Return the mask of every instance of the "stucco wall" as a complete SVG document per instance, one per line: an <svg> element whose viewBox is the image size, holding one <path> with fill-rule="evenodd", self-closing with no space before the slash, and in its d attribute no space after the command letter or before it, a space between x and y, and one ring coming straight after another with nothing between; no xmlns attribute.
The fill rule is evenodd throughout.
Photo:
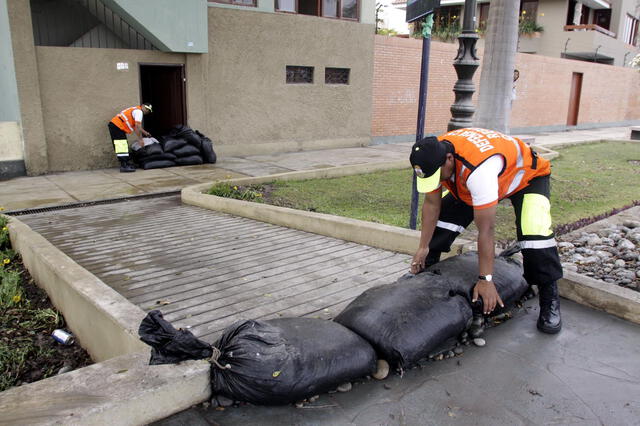
<svg viewBox="0 0 640 426"><path fill-rule="evenodd" d="M370 25L298 15L264 13L211 7L209 11L209 52L205 71L200 74L206 78L203 84L207 91L205 110L208 118L207 131L215 142L223 146L224 152L249 154L263 148L257 145L267 145L274 149L285 146L295 149L302 143L311 142L319 146L369 143L371 127L371 95L374 27ZM314 84L286 84L285 73L287 65L314 66ZM324 81L324 67L350 68L350 85L327 85Z"/></svg>
<svg viewBox="0 0 640 426"><path fill-rule="evenodd" d="M47 145L45 137L41 102L38 70L32 31L30 5L28 1L22 0L7 0L7 7L13 52L16 80L18 92L23 141L24 141L24 158L27 170L30 175L44 174L48 169L48 158Z"/></svg>
<svg viewBox="0 0 640 426"><path fill-rule="evenodd" d="M640 87L640 73L633 69L537 55L516 54L516 67L520 72L520 78L516 85L516 100L512 103L511 128L554 127L566 126L572 77L574 72L583 73L583 81L578 125L622 122L640 120L640 102L638 98ZM396 140L409 140L416 130L417 104L419 84L421 40L376 36L372 132L375 142L386 142ZM458 78L452 65L457 49L457 44L431 41L431 48L425 132L438 133L445 131L450 117L450 106L454 103L453 85ZM474 104L478 95L479 67L474 76L475 85ZM481 59L483 51L478 49L478 54Z"/></svg>
<svg viewBox="0 0 640 426"><path fill-rule="evenodd" d="M108 121L123 108L139 104L140 100L139 75L139 63L184 63L186 55L140 50L75 48L67 47L47 47L37 46L36 50L45 133L48 149L49 171L62 171L92 169L110 167L116 164L112 145L107 128ZM129 71L120 71L116 69L117 62L128 62Z"/></svg>

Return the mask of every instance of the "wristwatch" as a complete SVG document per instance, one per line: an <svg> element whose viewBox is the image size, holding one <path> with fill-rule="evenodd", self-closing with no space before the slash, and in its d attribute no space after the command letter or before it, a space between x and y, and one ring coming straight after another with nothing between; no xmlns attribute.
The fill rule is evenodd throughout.
<svg viewBox="0 0 640 426"><path fill-rule="evenodd" d="M488 281L491 282L492 280L492 275L490 274L486 274L488 275L479 275L478 278L480 280Z"/></svg>

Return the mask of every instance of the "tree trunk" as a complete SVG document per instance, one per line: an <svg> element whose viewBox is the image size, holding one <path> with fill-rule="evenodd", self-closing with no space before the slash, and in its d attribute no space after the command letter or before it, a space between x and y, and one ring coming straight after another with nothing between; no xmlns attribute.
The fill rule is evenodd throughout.
<svg viewBox="0 0 640 426"><path fill-rule="evenodd" d="M485 50L482 62L477 112L474 126L495 130L505 133L509 133L509 128L512 98L513 81L518 38L519 2L512 0L493 0L490 7L485 40Z"/></svg>

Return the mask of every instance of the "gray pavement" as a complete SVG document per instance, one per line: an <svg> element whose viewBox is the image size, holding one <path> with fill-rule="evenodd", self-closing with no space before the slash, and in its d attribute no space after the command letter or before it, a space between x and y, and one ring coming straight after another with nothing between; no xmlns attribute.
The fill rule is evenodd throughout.
<svg viewBox="0 0 640 426"><path fill-rule="evenodd" d="M154 424L158 426L199 425L492 425L545 425L556 424L595 425L640 425L640 327L606 314L589 309L566 300L562 301L564 327L561 333L552 337L536 331L537 300L524 305L528 308L508 321L486 332L487 345L483 348L471 346L460 356L437 362L426 362L419 368L406 371L403 377L393 375L383 381L370 380L357 383L349 393L324 394L316 401L301 408L292 406L266 407L243 405L218 411L211 407L198 406Z"/></svg>
<svg viewBox="0 0 640 426"><path fill-rule="evenodd" d="M393 376L382 382L366 381L356 384L351 392L320 395L320 399L302 408L242 406L221 411L198 406L157 423L163 425L259 424L388 425L454 424L459 425L563 424L598 425L640 425L640 328L636 325L567 301L563 300L564 330L557 336L547 336L536 331L537 308L535 302L509 322L487 332L487 347L468 347L462 356L439 362L428 362L422 368L406 371L403 377ZM405 143L245 157L223 158L215 165L181 167L121 174L116 169L51 174L46 176L18 178L0 183L0 207L9 210L171 191L196 183L243 176L261 176L289 171L345 165L392 161L405 158L411 142ZM630 128L615 128L534 135L536 144L550 147L593 140L628 139Z"/></svg>
<svg viewBox="0 0 640 426"><path fill-rule="evenodd" d="M86 171L54 173L35 177L20 177L0 182L0 207L7 211L50 206L164 192L177 191L186 186L206 182L237 177L262 176L286 172L358 164L379 163L406 159L412 142L399 143L361 147L282 153L267 155L227 157L220 158L218 163L213 165L185 166L151 170L139 170L134 173L119 173L117 168ZM549 147L591 141L618 139L630 139L630 127L617 127L544 133L530 135L516 135L528 140L535 139L535 144Z"/></svg>

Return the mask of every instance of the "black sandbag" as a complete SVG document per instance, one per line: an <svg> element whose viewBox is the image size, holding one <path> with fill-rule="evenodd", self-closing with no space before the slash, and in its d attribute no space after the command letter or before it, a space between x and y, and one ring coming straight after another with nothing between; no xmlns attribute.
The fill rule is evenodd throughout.
<svg viewBox="0 0 640 426"><path fill-rule="evenodd" d="M176 158L175 163L179 165L198 165L203 164L203 158L199 155L191 155L193 156L184 157L180 157Z"/></svg>
<svg viewBox="0 0 640 426"><path fill-rule="evenodd" d="M374 347L380 357L396 368L408 368L429 354L449 338L458 335L468 327L472 318L472 310L466 299L451 292L448 280L440 275L425 272L420 275L422 279L418 280L412 275L403 276L395 283L372 288L364 292L348 305L334 320L360 335Z"/></svg>
<svg viewBox="0 0 640 426"><path fill-rule="evenodd" d="M173 161L177 158L175 154L169 153L164 153L157 155L153 155L140 158L138 158L137 162L143 165L143 164L154 161L167 160Z"/></svg>
<svg viewBox="0 0 640 426"><path fill-rule="evenodd" d="M154 144L146 145L137 151L137 154L142 157L144 157L163 154L163 150L160 144L158 143L152 143Z"/></svg>
<svg viewBox="0 0 640 426"><path fill-rule="evenodd" d="M472 251L463 254L447 258L431 266L425 270L445 276L451 284L451 290L458 294L466 297L471 302L473 288L478 279L478 252ZM498 256L494 260L492 279L497 291L505 306L513 305L516 301L520 300L529 289L529 285L523 277L523 269L521 263L509 257ZM421 274L417 274L416 279L420 279Z"/></svg>
<svg viewBox="0 0 640 426"><path fill-rule="evenodd" d="M185 125L180 124L174 126L169 130L168 135L174 138L182 138L182 136L190 132L194 131L189 127Z"/></svg>
<svg viewBox="0 0 640 426"><path fill-rule="evenodd" d="M185 146L187 143L185 140L168 137L169 138L162 138L162 142L161 143L163 147L164 152L172 152L175 150Z"/></svg>
<svg viewBox="0 0 640 426"><path fill-rule="evenodd" d="M203 158L206 163L214 164L216 162L217 158L215 151L214 152L212 141L207 137L198 132L197 132L201 139L201 149Z"/></svg>
<svg viewBox="0 0 640 426"><path fill-rule="evenodd" d="M376 358L374 350L365 340L339 324L326 320L307 318L281 318L265 321L240 321L227 328L214 346L222 352L217 362L221 365L230 365L230 369L221 369L212 364L211 373L212 394L262 405L271 405L291 403L334 389L342 383L372 374L376 367Z"/></svg>
<svg viewBox="0 0 640 426"><path fill-rule="evenodd" d="M200 150L196 147L189 144L187 144L182 147L174 150L171 152L174 154L178 157L187 157L195 155L200 155Z"/></svg>
<svg viewBox="0 0 640 426"><path fill-rule="evenodd" d="M139 327L138 333L141 340L152 347L151 352L150 365L166 364L174 364L183 361L210 358L213 352L211 345L198 339L188 330L181 329L177 330L169 323L163 319L162 313L156 309L148 313L141 323Z"/></svg>
<svg viewBox="0 0 640 426"><path fill-rule="evenodd" d="M136 163L140 164L145 161L146 158L152 157L159 156L163 154L163 149L159 143L155 143L146 145L142 148L135 150L131 150L131 155L133 159Z"/></svg>
<svg viewBox="0 0 640 426"><path fill-rule="evenodd" d="M160 168L171 167L176 166L176 162L175 161L167 160L160 160L156 161L145 162L141 167L145 170Z"/></svg>

